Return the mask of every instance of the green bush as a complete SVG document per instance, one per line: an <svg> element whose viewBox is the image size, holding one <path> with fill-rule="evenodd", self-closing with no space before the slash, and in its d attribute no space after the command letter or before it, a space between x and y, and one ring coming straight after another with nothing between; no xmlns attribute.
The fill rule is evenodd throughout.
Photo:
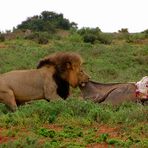
<svg viewBox="0 0 148 148"><path fill-rule="evenodd" d="M74 43L78 43L79 41L79 43L83 42L83 40L82 36L81 36L77 33L71 33L66 39L70 42Z"/></svg>
<svg viewBox="0 0 148 148"><path fill-rule="evenodd" d="M0 42L4 42L5 41L5 37L4 34L0 33Z"/></svg>
<svg viewBox="0 0 148 148"><path fill-rule="evenodd" d="M44 37L40 36L38 39L38 43L41 44L47 44L48 43L48 39Z"/></svg>
<svg viewBox="0 0 148 148"><path fill-rule="evenodd" d="M144 33L133 33L131 34L127 34L124 36L124 40L125 39L127 43L142 43L142 39L143 40L146 38Z"/></svg>
<svg viewBox="0 0 148 148"><path fill-rule="evenodd" d="M112 40L112 38L109 34L105 33L100 33L97 37L96 41L97 39L100 43L105 44L111 44Z"/></svg>
<svg viewBox="0 0 148 148"><path fill-rule="evenodd" d="M128 28L121 28L122 29L117 31L120 33L129 33Z"/></svg>
<svg viewBox="0 0 148 148"><path fill-rule="evenodd" d="M85 27L87 28L83 28L78 30L78 34L83 35L81 36L88 34L98 35L101 31L98 27L94 28L93 28Z"/></svg>
<svg viewBox="0 0 148 148"><path fill-rule="evenodd" d="M30 34L26 36L25 35L25 39L33 40L34 41L40 44L47 44L48 42L49 37L50 38L49 34L46 32L35 32Z"/></svg>
<svg viewBox="0 0 148 148"><path fill-rule="evenodd" d="M102 44L111 44L112 40L112 36L111 35L106 33L102 33L100 29L98 27L96 28L83 28L77 31L79 35L80 34L83 38L84 42L94 44L96 42L98 42Z"/></svg>
<svg viewBox="0 0 148 148"><path fill-rule="evenodd" d="M99 143L102 142L106 142L109 136L109 134L107 133L103 133L103 135L102 133L96 141Z"/></svg>
<svg viewBox="0 0 148 148"><path fill-rule="evenodd" d="M47 137L54 138L54 137L56 134L57 133L53 130L49 130L45 128L41 128L40 130L39 128L39 135L41 135Z"/></svg>
<svg viewBox="0 0 148 148"><path fill-rule="evenodd" d="M146 30L142 32L145 34L145 38L148 38L148 29L146 29Z"/></svg>
<svg viewBox="0 0 148 148"><path fill-rule="evenodd" d="M92 34L88 34L84 35L83 39L84 37L84 42L94 44L95 40L96 40L96 36Z"/></svg>

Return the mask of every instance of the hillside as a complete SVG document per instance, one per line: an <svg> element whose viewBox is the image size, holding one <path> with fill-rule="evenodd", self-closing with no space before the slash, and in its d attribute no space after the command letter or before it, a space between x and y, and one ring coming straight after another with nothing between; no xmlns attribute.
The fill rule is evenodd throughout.
<svg viewBox="0 0 148 148"><path fill-rule="evenodd" d="M38 101L21 106L15 113L10 113L4 105L0 103L0 147L45 147L43 148L50 147L56 148L61 147L73 148L84 147L107 147L111 146L124 147L148 147L148 132L148 106L144 106L139 104L126 103L120 106L116 106L96 104L90 101L84 101L81 97L80 90L78 89L71 89L71 96L65 101L61 100L51 101L52 102ZM93 42L91 42L93 37L88 30L87 35L89 40L84 40L84 32L79 32L76 30L66 30L56 29L57 32L51 35L44 32L35 32L42 37L41 38L46 36L47 42L44 44L40 44L36 38L26 38L26 35L24 31L17 30L14 32L5 34L5 40L0 42L0 73L4 73L12 70L21 69L28 69L35 68L39 60L48 54L60 51L71 51L79 53L83 58L85 62L84 67L91 77L91 79L100 82L135 82L140 80L144 76L148 75L148 38L142 33L136 34L114 33L99 33L95 30L98 38ZM112 41L107 43L106 40ZM31 35L35 33L31 31Z"/></svg>

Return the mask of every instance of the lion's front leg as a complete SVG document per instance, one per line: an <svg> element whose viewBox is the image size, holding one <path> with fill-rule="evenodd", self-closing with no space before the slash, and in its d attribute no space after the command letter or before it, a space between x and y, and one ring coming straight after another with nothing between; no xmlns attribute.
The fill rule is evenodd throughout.
<svg viewBox="0 0 148 148"><path fill-rule="evenodd" d="M17 106L14 94L12 90L2 90L4 91L0 91L0 102L4 103L10 110L14 112L15 110L16 112Z"/></svg>
<svg viewBox="0 0 148 148"><path fill-rule="evenodd" d="M58 94L57 93L57 86L54 80L50 78L49 78L45 80L44 87L44 96L47 101L53 100L54 99L59 98Z"/></svg>

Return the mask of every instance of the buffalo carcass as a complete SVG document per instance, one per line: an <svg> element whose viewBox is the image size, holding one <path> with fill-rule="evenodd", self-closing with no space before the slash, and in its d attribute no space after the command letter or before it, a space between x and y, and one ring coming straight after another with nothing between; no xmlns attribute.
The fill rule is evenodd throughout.
<svg viewBox="0 0 148 148"><path fill-rule="evenodd" d="M103 84L105 83L100 83L92 81L90 81L86 83L84 84L86 85L80 86L80 89L82 93L82 97L85 99L91 99L95 102L100 103L105 103L105 104L109 103L115 105L121 104L121 103L129 101L136 102L138 101L139 102L143 103L148 101L148 98L147 93L145 97L142 96L141 93L137 87L136 83L109 83ZM148 90L147 86L146 84L146 87Z"/></svg>

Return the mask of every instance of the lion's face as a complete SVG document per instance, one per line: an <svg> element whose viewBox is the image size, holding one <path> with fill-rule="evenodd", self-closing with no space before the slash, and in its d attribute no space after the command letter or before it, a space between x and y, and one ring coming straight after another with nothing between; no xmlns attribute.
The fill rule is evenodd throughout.
<svg viewBox="0 0 148 148"><path fill-rule="evenodd" d="M89 81L90 77L83 69L81 69L79 75L79 79L78 77L79 81L79 85L84 86L82 85L86 85L84 84Z"/></svg>
<svg viewBox="0 0 148 148"><path fill-rule="evenodd" d="M82 70L81 66L75 66L74 68L70 69L68 73L67 80L71 86L75 88L76 87L83 84L84 83L88 82L90 77L89 76L88 74L83 71L85 70Z"/></svg>

